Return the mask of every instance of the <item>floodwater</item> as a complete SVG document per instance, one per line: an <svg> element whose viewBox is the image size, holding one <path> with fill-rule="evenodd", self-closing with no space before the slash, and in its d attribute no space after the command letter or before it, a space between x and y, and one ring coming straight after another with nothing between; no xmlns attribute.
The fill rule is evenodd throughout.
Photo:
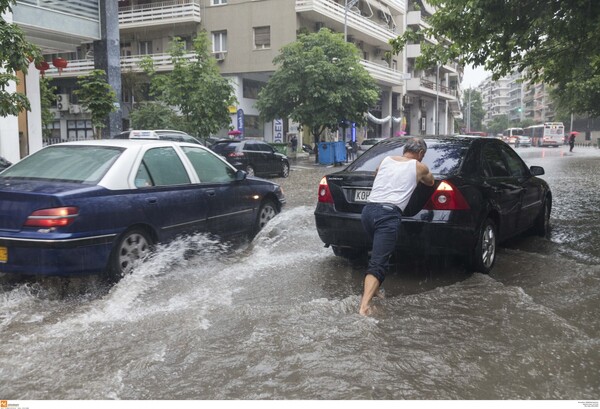
<svg viewBox="0 0 600 409"><path fill-rule="evenodd" d="M553 229L549 240L533 237L517 238L500 249L497 264L490 275L466 274L455 260L422 260L408 255L399 261L385 283L386 299L376 301L377 313L368 319L357 314L365 261L351 262L335 257L330 249L324 248L315 231L313 212L318 182L323 174L338 170L303 161L295 163L289 179L278 179L288 199L288 207L250 244L230 248L198 235L159 248L155 255L110 289L92 279L19 281L2 275L0 281L0 398L5 399L448 399L597 399L600 394L600 200L600 150L593 148L576 148L572 155L564 149L519 148L528 165L543 165L554 195Z"/></svg>

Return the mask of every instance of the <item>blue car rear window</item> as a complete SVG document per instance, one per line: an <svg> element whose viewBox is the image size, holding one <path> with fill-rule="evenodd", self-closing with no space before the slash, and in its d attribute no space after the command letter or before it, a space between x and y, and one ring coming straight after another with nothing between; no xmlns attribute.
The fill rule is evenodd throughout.
<svg viewBox="0 0 600 409"><path fill-rule="evenodd" d="M52 146L41 150L25 158L3 173L0 178L31 178L41 180L54 180L90 184L98 183L122 152L123 148L111 147L87 146Z"/></svg>
<svg viewBox="0 0 600 409"><path fill-rule="evenodd" d="M468 150L468 145L463 143L456 143L446 140L438 141L427 141L428 147L423 163L427 165L433 174L440 175L450 175L457 172ZM398 142L392 143L381 143L374 147L354 161L347 169L350 171L363 171L374 172L381 162L387 156L402 156L404 143Z"/></svg>

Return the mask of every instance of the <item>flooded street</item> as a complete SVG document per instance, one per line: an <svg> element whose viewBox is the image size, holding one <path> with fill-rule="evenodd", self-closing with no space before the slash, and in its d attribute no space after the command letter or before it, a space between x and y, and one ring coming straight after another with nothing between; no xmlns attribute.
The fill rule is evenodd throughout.
<svg viewBox="0 0 600 409"><path fill-rule="evenodd" d="M313 215L319 178L340 168L316 166L312 160L294 162L290 178L275 180L283 186L289 204L250 244L231 248L198 235L166 245L111 289L91 280L74 280L67 287L62 280L20 281L0 275L0 398L5 399L529 399L597 399L600 394L600 179L600 149L578 147L571 155L566 147L517 149L528 165L543 165L554 196L550 240L533 237L518 238L500 248L497 263L491 275L467 274L456 260L424 260L407 256L399 261L385 283L386 298L375 303L378 312L367 319L357 314L366 261L351 262L337 257L318 239Z"/></svg>

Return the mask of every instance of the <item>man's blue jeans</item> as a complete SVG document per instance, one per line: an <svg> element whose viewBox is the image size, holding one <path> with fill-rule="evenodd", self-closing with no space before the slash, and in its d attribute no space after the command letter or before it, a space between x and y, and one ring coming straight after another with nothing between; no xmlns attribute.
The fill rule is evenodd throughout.
<svg viewBox="0 0 600 409"><path fill-rule="evenodd" d="M373 203L369 203L363 209L361 216L362 225L368 235L371 237L373 244L371 255L368 265L367 274L371 274L377 278L381 284L384 280L389 267L389 260L395 249L400 228L401 223L402 213L398 207L389 204Z"/></svg>

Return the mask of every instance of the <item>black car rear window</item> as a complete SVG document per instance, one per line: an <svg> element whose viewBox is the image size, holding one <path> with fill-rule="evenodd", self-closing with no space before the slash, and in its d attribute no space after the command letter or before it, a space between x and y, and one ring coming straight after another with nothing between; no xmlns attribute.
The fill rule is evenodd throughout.
<svg viewBox="0 0 600 409"><path fill-rule="evenodd" d="M440 175L450 175L457 172L468 150L468 144L461 140L442 139L444 140L427 140L428 149L423 161L429 168L433 174ZM375 146L357 159L346 169L349 171L363 171L374 172L381 162L387 156L402 156L403 152L404 142L400 140L395 141L385 141Z"/></svg>
<svg viewBox="0 0 600 409"><path fill-rule="evenodd" d="M236 149L239 144L239 142L226 142L222 143L217 143L210 148L215 152L221 155L225 155L232 152L236 151Z"/></svg>

